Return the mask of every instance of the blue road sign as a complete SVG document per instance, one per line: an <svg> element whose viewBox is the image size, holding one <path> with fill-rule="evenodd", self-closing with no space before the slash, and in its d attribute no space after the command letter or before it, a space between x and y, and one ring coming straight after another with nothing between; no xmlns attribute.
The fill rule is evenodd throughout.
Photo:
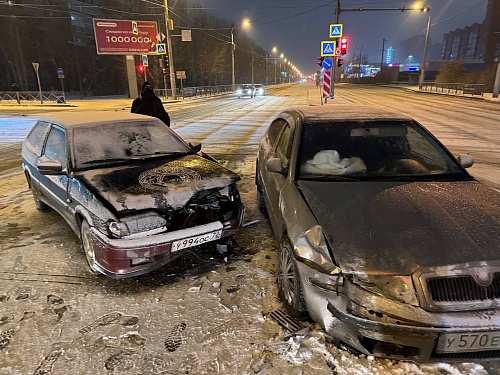
<svg viewBox="0 0 500 375"><path fill-rule="evenodd" d="M165 43L159 43L155 46L157 46L157 54L166 54L166 47Z"/></svg>
<svg viewBox="0 0 500 375"><path fill-rule="evenodd" d="M332 64L332 60L328 59L324 59L322 63L322 67L327 70L332 68L333 62Z"/></svg>
<svg viewBox="0 0 500 375"><path fill-rule="evenodd" d="M57 68L57 74L60 75L64 74L63 69L64 68Z"/></svg>
<svg viewBox="0 0 500 375"><path fill-rule="evenodd" d="M321 56L335 56L336 44L336 42L334 41L321 41Z"/></svg>
<svg viewBox="0 0 500 375"><path fill-rule="evenodd" d="M338 38L342 37L343 33L343 24L330 24L330 32L329 37L332 38Z"/></svg>

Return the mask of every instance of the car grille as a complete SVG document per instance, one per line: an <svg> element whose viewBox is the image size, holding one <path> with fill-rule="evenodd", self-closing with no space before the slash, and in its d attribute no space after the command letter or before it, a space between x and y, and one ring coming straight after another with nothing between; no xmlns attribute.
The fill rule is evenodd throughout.
<svg viewBox="0 0 500 375"><path fill-rule="evenodd" d="M500 272L496 272L493 276L491 284L487 286L483 286L477 283L475 279L470 275L461 275L446 277L435 277L427 278L427 288L431 299L435 302L464 302L475 301L492 300L500 298Z"/></svg>
<svg viewBox="0 0 500 375"><path fill-rule="evenodd" d="M433 359L455 360L456 359L466 360L479 359L491 359L496 358L494 359L500 358L500 350L492 350L490 351L467 352L455 353L433 353L432 356Z"/></svg>

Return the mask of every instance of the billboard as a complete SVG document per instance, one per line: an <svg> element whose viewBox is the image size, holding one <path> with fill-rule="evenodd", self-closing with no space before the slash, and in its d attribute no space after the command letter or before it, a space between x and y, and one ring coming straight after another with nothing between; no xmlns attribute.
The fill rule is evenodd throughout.
<svg viewBox="0 0 500 375"><path fill-rule="evenodd" d="M158 29L156 22L150 21L111 20L109 19L93 19L94 31L97 53L102 54L130 55L153 54L157 53L156 49Z"/></svg>

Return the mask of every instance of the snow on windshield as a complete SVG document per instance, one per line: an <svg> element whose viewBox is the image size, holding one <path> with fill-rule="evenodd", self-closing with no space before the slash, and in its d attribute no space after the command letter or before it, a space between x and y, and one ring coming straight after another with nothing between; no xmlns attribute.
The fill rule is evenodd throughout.
<svg viewBox="0 0 500 375"><path fill-rule="evenodd" d="M94 126L76 128L73 133L74 155L77 169L86 166L94 161L102 161L116 159L125 159L131 157L161 153L186 152L190 150L173 131L161 124L149 122L122 122L120 123L101 123Z"/></svg>

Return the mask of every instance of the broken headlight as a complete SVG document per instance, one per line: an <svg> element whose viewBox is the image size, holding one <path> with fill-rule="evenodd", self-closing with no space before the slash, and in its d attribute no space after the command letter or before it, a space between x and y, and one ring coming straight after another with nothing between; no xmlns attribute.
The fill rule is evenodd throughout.
<svg viewBox="0 0 500 375"><path fill-rule="evenodd" d="M333 263L326 244L321 226L315 225L298 237L295 245L295 249L299 257L305 260L312 262L322 271L329 274L338 272L338 267Z"/></svg>
<svg viewBox="0 0 500 375"><path fill-rule="evenodd" d="M131 215L121 219L120 221L112 221L108 222L108 228L110 233L113 237L122 238L127 236L138 235L142 236L146 235L150 235L162 232L167 229L167 223L166 219L155 212L146 212L146 213L135 215Z"/></svg>
<svg viewBox="0 0 500 375"><path fill-rule="evenodd" d="M359 285L359 286L372 292L400 302L418 306L418 302L413 284L412 278L409 276L398 276L376 275L365 275L357 274L354 278L355 283Z"/></svg>

